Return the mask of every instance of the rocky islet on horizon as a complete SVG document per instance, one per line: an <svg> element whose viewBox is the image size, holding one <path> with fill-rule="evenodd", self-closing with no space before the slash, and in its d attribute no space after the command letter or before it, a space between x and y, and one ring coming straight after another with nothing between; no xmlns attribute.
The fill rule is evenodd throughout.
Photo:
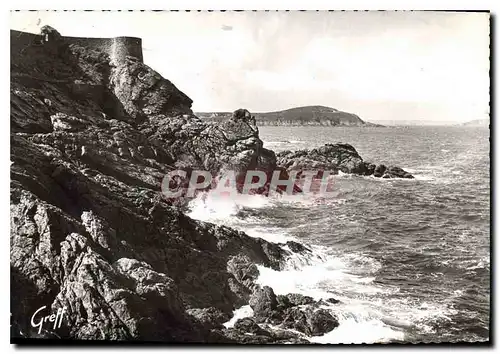
<svg viewBox="0 0 500 354"><path fill-rule="evenodd" d="M351 173L366 174L370 169L349 145L335 145L309 151L279 153L264 148L252 115L247 110L236 110L231 119L221 124L214 124L201 120L191 110L191 99L134 55L123 55L118 61L105 51L75 43L51 29L48 40L15 30L11 35L11 282L12 341L23 338L114 340L141 340L171 342L255 343L305 343L309 335L322 335L339 325L335 315L320 308L323 300L317 301L297 294L275 295L271 289L257 284L258 264L281 271L291 253L310 254L309 248L297 243L286 248L229 228L190 219L170 201L162 199L160 189L162 177L173 168L204 169L216 174L231 170L243 173L252 169L267 171L301 168L314 161ZM67 308L61 328L38 331L29 324L33 313L42 306L55 313L59 308ZM255 312L253 317L237 321L233 329L222 326L232 317L232 310L249 303Z"/></svg>

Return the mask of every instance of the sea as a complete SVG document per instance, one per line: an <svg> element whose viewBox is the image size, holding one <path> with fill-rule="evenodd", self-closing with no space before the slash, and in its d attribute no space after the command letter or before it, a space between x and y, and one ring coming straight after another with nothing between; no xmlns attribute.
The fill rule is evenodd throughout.
<svg viewBox="0 0 500 354"><path fill-rule="evenodd" d="M265 147L275 151L307 149L338 142L348 143L354 146L365 161L401 167L414 175L415 180L389 179L343 174L333 176L333 192L326 197L315 195L269 197L240 195L225 198L204 196L191 201L189 214L192 218L232 227L253 236L275 242L298 241L313 249L311 256L295 255L289 259L284 270L276 271L259 265L259 284L271 286L276 294L299 293L319 299L336 298L340 303L325 307L339 318L339 327L321 336L309 337L310 341L318 343L381 343L400 342L427 343L489 341L490 315L490 133L489 128L449 127L292 127L266 126L258 128ZM233 318L225 326L230 327L239 318L251 315L252 309L247 305L235 310Z"/></svg>

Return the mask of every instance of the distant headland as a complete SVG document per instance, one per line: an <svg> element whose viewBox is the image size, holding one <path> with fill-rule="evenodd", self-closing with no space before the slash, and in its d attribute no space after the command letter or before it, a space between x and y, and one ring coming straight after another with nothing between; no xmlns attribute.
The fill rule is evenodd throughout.
<svg viewBox="0 0 500 354"><path fill-rule="evenodd" d="M274 126L359 126L366 126L364 127L375 126L382 127L382 125L371 123L364 121L358 116L354 114L338 110L334 108L316 105L317 106L308 106L298 107L280 111L260 113L254 113L257 124L263 126L269 125ZM198 117L209 120L215 120L228 119L232 116L232 112L196 112Z"/></svg>

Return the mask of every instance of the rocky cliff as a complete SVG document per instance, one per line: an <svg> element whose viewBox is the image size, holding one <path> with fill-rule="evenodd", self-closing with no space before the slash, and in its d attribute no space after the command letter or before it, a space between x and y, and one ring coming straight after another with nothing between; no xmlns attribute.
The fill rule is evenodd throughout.
<svg viewBox="0 0 500 354"><path fill-rule="evenodd" d="M292 251L228 228L192 220L161 197L160 184L165 173L177 167L203 168L218 173L226 169L242 171L253 168L269 170L276 166L276 154L263 148L256 128L244 111L238 111L233 119L221 125L209 124L198 119L191 111L191 99L133 55L117 62L102 50L76 44L57 34L48 41L20 43L12 35L11 58L11 283L12 341L17 342L24 338L50 338L116 340L148 340L170 342L280 342L303 341L300 334L284 331L262 331L258 324L252 325L258 336L242 324L226 330L221 324L230 318L233 310L259 296L260 287L254 283L258 273L256 263L279 270ZM30 322L35 312L44 306L43 315L49 315L62 308L67 309L61 327L34 327ZM316 319L314 333L332 328L334 318L308 309L303 319ZM302 313L297 306L289 304L275 311ZM305 248L297 245L288 249L307 252Z"/></svg>

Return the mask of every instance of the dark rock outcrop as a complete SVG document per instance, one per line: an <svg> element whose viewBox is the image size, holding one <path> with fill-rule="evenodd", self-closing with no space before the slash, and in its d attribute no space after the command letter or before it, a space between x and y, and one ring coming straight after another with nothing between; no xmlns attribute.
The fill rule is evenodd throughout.
<svg viewBox="0 0 500 354"><path fill-rule="evenodd" d="M266 286L255 291L250 300L250 305L254 312L254 321L261 323L270 323L284 328L296 330L308 336L315 336L324 334L339 326L338 319L327 310L319 307L323 301L316 301L311 297L299 294L275 295L272 288Z"/></svg>
<svg viewBox="0 0 500 354"><path fill-rule="evenodd" d="M281 152L277 155L278 161L278 165L290 170L321 170L330 171L334 173L341 171L345 173L354 173L363 174L365 167L363 160L352 146L348 144L327 144L322 147L310 150L286 151Z"/></svg>
<svg viewBox="0 0 500 354"><path fill-rule="evenodd" d="M266 325L260 325L250 318L244 318L237 321L234 328L224 330L223 332L226 337L238 343L249 344L267 344L271 343L276 344L307 344L310 342L302 335L292 331L273 328L272 329Z"/></svg>
<svg viewBox="0 0 500 354"><path fill-rule="evenodd" d="M398 167L391 167L388 169L383 165L377 166L371 163L365 162L355 149L354 147L348 144L340 143L335 144L327 144L321 147L309 150L283 151L277 154L277 165L284 168L288 171L299 171L298 176L300 178L301 172L306 170L313 171L318 171L318 178L322 178L320 174L324 171L328 171L332 174L336 174L340 171L344 173L363 175L372 175L376 177L393 178L414 178L411 174Z"/></svg>
<svg viewBox="0 0 500 354"><path fill-rule="evenodd" d="M286 297L287 300L290 305L289 307L293 306L306 305L311 304L315 302L313 298L309 296L305 296L301 294L291 293L293 294L287 294Z"/></svg>
<svg viewBox="0 0 500 354"><path fill-rule="evenodd" d="M290 308L285 311L282 326L295 329L309 336L316 336L324 334L334 329L339 325L338 321L331 313L324 309L316 309L312 306L308 306L304 309L297 307Z"/></svg>
<svg viewBox="0 0 500 354"><path fill-rule="evenodd" d="M185 312L192 316L206 328L209 329L223 329L223 323L227 322L230 318L230 315L221 311L220 309L213 307L209 307L207 308L201 308L203 309L196 308L189 309Z"/></svg>
<svg viewBox="0 0 500 354"><path fill-rule="evenodd" d="M377 166L376 166L374 170L374 176L377 177L382 177L387 169L388 168L384 165L382 164Z"/></svg>
<svg viewBox="0 0 500 354"><path fill-rule="evenodd" d="M265 330L258 325L253 318L244 318L242 319L238 319L234 326L234 328L245 333L249 333L257 335L271 336L270 332Z"/></svg>
<svg viewBox="0 0 500 354"><path fill-rule="evenodd" d="M278 302L276 296L273 291L269 286L265 286L256 290L252 295L250 299L249 303L254 312L254 316L257 321L262 322L271 317L273 317L274 313L277 309Z"/></svg>
<svg viewBox="0 0 500 354"><path fill-rule="evenodd" d="M297 242L293 241L287 241L285 245L288 246L289 249L295 253L302 253L300 254L307 253L311 253L311 249Z"/></svg>
<svg viewBox="0 0 500 354"><path fill-rule="evenodd" d="M326 299L327 302L332 304L336 304L340 303L340 301L334 298L330 298Z"/></svg>
<svg viewBox="0 0 500 354"><path fill-rule="evenodd" d="M388 168L387 169L383 175L382 178L414 178L411 174L399 167L393 166L392 166Z"/></svg>
<svg viewBox="0 0 500 354"><path fill-rule="evenodd" d="M285 344L285 343L292 344L306 344L310 342L302 335L288 330L272 329L266 325L259 325L253 318L245 318L237 320L233 329L225 330L228 337L236 339L239 342L245 343L262 344L268 343ZM251 337L247 335L251 333Z"/></svg>

